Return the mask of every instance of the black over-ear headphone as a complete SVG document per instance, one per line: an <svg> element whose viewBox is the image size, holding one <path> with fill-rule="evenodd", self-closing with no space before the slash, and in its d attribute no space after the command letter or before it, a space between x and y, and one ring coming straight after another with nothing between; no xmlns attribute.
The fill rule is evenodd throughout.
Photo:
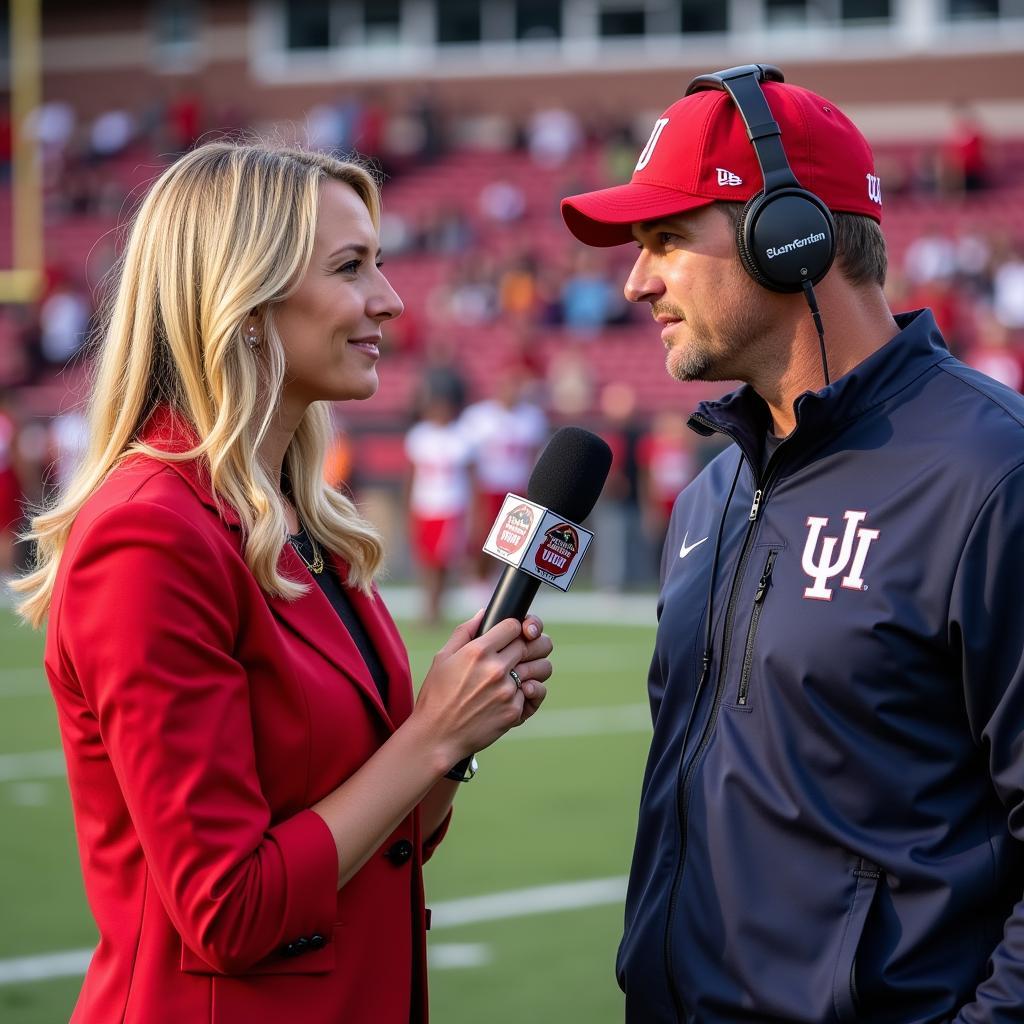
<svg viewBox="0 0 1024 1024"><path fill-rule="evenodd" d="M773 117L760 84L764 81L783 82L785 78L778 67L753 63L695 77L686 88L686 95L708 89L727 91L737 107L757 156L765 187L746 203L737 226L737 245L742 265L757 283L771 290L784 293L804 292L812 302L808 286L818 283L830 269L835 255L835 227L831 213L820 198L800 186L789 164L781 139L781 129Z"/></svg>

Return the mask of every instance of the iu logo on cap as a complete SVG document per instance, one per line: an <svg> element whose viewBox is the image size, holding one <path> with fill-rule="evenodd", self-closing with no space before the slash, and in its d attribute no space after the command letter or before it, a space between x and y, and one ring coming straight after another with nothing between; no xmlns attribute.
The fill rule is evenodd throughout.
<svg viewBox="0 0 1024 1024"><path fill-rule="evenodd" d="M668 118L659 118L655 124L649 139L640 155L634 171L639 171L645 168L649 162L662 133L669 120Z"/></svg>
<svg viewBox="0 0 1024 1024"><path fill-rule="evenodd" d="M881 184L880 177L869 173L866 175L868 196L870 200L880 205L882 204Z"/></svg>
<svg viewBox="0 0 1024 1024"><path fill-rule="evenodd" d="M829 518L809 516L807 522L809 533L802 557L802 568L812 579L815 585L805 588L803 595L806 599L831 601L833 591L825 585L828 580L842 572L852 560L849 572L840 583L843 588L857 590L866 590L862 574L870 546L879 535L880 530L859 528L868 513L860 511L845 511L843 518L847 521L838 557L833 561L833 554L838 541L836 537L821 538L822 530L828 526ZM820 539L822 548L820 556L815 557Z"/></svg>

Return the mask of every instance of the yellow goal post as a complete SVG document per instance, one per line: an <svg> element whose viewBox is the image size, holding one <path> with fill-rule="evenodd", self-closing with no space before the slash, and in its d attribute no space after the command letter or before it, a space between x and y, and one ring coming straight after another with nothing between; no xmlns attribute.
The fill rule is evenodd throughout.
<svg viewBox="0 0 1024 1024"><path fill-rule="evenodd" d="M41 31L41 0L9 0L9 85L13 142L11 186L11 222L4 228L12 233L13 267L0 269L0 303L30 303L39 296L43 280L43 211L40 157L34 134L28 130L28 118L39 108L42 96Z"/></svg>

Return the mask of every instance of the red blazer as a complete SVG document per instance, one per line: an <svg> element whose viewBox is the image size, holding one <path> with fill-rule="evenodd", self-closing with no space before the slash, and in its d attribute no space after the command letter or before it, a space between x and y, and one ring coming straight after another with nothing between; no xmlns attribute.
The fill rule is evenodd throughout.
<svg viewBox="0 0 1024 1024"><path fill-rule="evenodd" d="M294 603L266 596L244 563L237 515L229 508L220 516L198 463L169 464L137 455L116 470L79 513L62 557L52 603L44 662L58 709L86 891L101 936L72 1019L75 1024L271 1024L407 1024L426 1020L425 918L421 866L441 836L421 839L418 809L408 816L362 869L338 891L335 842L322 819L308 808L357 770L411 712L413 697L406 650L381 600L352 592L353 603L389 674L389 706L385 707L354 643L317 585ZM165 413L156 414L146 436L164 448L190 443ZM291 578L309 578L300 557L286 544L279 565Z"/></svg>

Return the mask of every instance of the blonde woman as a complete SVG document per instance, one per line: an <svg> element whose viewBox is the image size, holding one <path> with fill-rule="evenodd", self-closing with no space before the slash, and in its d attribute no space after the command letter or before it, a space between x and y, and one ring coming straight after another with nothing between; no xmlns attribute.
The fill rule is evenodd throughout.
<svg viewBox="0 0 1024 1024"><path fill-rule="evenodd" d="M135 217L103 338L92 397L89 456L58 505L33 520L38 565L20 581L22 615L36 626L49 616L45 665L58 708L86 887L101 936L72 1019L77 1024L302 1021L306 1024L406 1024L426 1020L425 931L421 865L444 834L457 781L446 777L452 766L534 714L545 697L551 646L537 619L504 622L473 641L478 617L458 627L433 662L414 704L406 651L372 583L382 557L379 535L344 496L322 484L321 464L329 439L328 401L368 399L375 393L381 324L401 314L402 304L380 270L378 188L360 166L301 151L217 143L191 151L161 175Z"/></svg>

